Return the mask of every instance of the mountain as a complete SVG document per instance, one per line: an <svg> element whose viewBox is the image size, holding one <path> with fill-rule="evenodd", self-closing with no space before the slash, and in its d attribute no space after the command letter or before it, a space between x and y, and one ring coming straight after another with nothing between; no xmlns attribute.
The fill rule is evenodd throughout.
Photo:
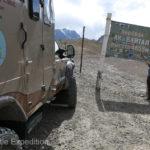
<svg viewBox="0 0 150 150"><path fill-rule="evenodd" d="M75 39L80 39L81 38L79 34L75 31L74 30L62 29L55 29L55 40L62 40Z"/></svg>
<svg viewBox="0 0 150 150"><path fill-rule="evenodd" d="M104 35L102 35L97 41L97 42L102 43L104 38Z"/></svg>

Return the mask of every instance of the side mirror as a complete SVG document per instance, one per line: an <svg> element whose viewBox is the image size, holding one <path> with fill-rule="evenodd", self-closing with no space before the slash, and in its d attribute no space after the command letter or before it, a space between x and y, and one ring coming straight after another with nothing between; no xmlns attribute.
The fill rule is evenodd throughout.
<svg viewBox="0 0 150 150"><path fill-rule="evenodd" d="M67 45L67 57L69 58L73 58L75 55L75 50L73 46L71 45Z"/></svg>

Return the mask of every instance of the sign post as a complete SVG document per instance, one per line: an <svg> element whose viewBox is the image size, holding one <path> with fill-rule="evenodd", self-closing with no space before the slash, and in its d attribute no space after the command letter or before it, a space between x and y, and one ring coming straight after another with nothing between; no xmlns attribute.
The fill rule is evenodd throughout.
<svg viewBox="0 0 150 150"><path fill-rule="evenodd" d="M100 67L97 74L96 89L100 90L100 86L102 75L104 63L106 52L107 48L107 44L109 36L110 27L111 23L111 18L112 14L110 13L107 14L106 26L105 31L104 38L102 46L102 48L100 56Z"/></svg>

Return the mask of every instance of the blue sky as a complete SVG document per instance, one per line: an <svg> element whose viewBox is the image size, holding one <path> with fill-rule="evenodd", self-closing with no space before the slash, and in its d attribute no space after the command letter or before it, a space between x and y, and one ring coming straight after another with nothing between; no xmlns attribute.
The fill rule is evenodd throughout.
<svg viewBox="0 0 150 150"><path fill-rule="evenodd" d="M97 39L102 35L104 34L107 13L112 13L112 20L139 25L146 26L150 27L150 16L149 18L150 10L150 0L54 0L55 18L55 28L59 28L60 29L65 28L73 30L76 30L81 36L82 34L82 30L83 26L86 26L86 29L85 36L90 39Z"/></svg>

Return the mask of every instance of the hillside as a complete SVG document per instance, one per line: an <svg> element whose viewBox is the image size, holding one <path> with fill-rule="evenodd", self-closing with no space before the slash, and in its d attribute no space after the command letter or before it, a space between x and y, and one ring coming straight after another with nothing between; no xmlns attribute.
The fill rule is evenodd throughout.
<svg viewBox="0 0 150 150"><path fill-rule="evenodd" d="M96 54L100 54L101 47L101 43L98 43L97 41L85 39L84 44L84 52L86 53L90 53L88 54L92 53ZM69 45L70 44L74 46L77 54L80 54L81 52L82 41L81 39L79 40L61 40L57 41L59 45L63 48L65 48L65 45Z"/></svg>

